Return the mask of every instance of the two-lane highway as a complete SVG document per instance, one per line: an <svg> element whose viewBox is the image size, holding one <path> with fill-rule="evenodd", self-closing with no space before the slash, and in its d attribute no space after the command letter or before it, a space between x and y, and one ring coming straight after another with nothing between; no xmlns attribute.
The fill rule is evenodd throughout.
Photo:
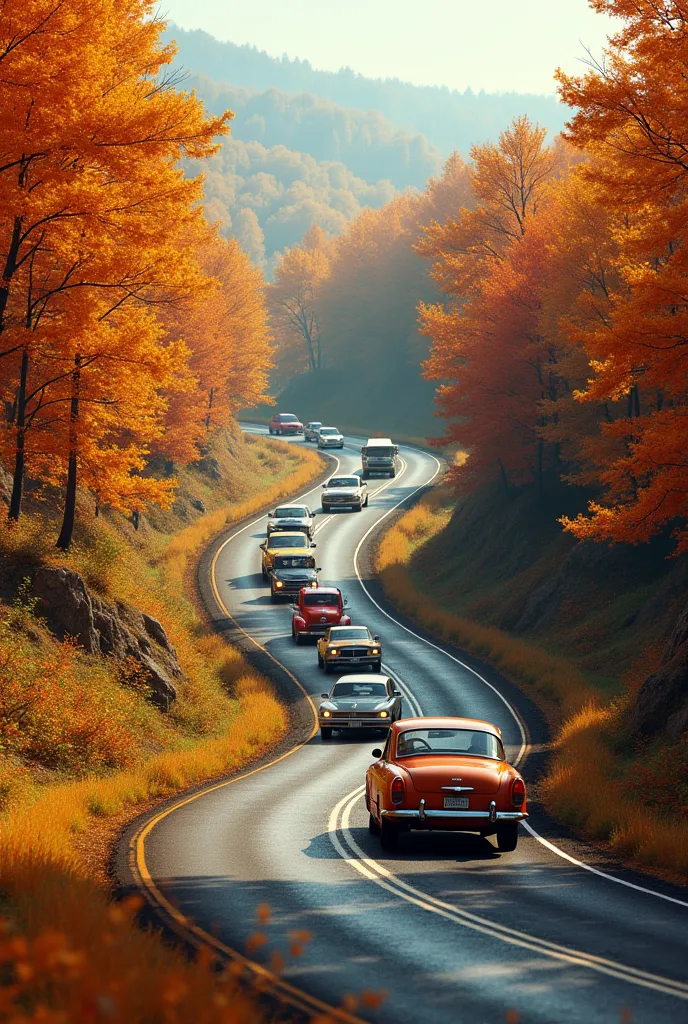
<svg viewBox="0 0 688 1024"><path fill-rule="evenodd" d="M267 965L275 948L285 953L284 986L295 1004L316 1010L324 1004L339 1005L345 993L386 990L388 998L378 1007L358 1011L366 1020L394 1022L498 1022L513 1008L524 1022L616 1022L629 1007L634 1023L688 1022L688 893L630 873L610 873L591 850L564 837L535 811L515 853L499 855L488 839L416 833L402 838L397 852L383 855L376 837L368 834L362 784L376 736L337 734L326 744L315 731L312 704L333 680L318 670L315 648L292 641L290 605L273 604L260 573L259 545L265 535L264 517L222 539L213 549L211 612L219 622L224 617L290 673L298 712L293 743L270 765L179 802L140 827L133 838L133 876L162 911L192 921L198 932L215 936L216 947L243 951L255 929L258 904L271 907L266 943L251 958ZM316 542L322 581L342 587L354 622L367 625L382 638L384 665L402 685L405 714L464 715L491 720L501 727L510 757L528 774L530 752L547 740L541 719L529 701L496 674L400 623L380 599L367 567L366 549L381 521L435 478L441 466L432 455L402 446L402 470L395 479L370 479L370 506L358 513L340 511L318 518ZM338 460L343 472L360 471L360 439L349 438ZM313 935L300 958L289 958L289 934L303 929ZM319 509L317 488L302 498Z"/></svg>

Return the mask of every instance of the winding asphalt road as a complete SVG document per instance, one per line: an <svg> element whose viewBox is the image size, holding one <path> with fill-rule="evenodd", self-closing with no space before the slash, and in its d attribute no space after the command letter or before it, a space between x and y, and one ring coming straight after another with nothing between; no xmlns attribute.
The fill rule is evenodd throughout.
<svg viewBox="0 0 688 1024"><path fill-rule="evenodd" d="M271 908L265 944L250 954L251 963L268 965L275 949L287 960L275 990L311 1015L341 1003L345 994L386 990L382 1005L338 1011L339 1020L439 1024L498 1022L512 1009L522 1022L673 1022L688 1021L688 892L611 865L548 819L534 802L516 853L499 855L489 839L415 833L403 838L395 854L383 854L376 837L368 835L362 785L376 734L343 736L325 744L314 734L312 702L329 684L317 668L315 648L292 643L289 605L273 605L260 575L259 548L265 529L264 517L218 540L206 558L208 607L220 628L242 643L275 678L290 706L293 731L268 765L174 802L137 826L127 838L131 873L161 915L185 934L224 950L242 951L257 928L256 909L262 903ZM402 446L403 471L394 479L371 480L369 509L319 516L316 541L322 580L340 586L349 599L352 618L382 636L384 664L404 690L404 714L464 715L491 720L501 727L510 757L530 779L537 772L548 733L535 707L495 671L414 630L386 608L366 562L371 541L385 516L436 478L440 463L427 453ZM360 470L359 439L349 438L339 460L343 472ZM301 956L289 956L290 932L312 933ZM319 487L302 497L317 509Z"/></svg>

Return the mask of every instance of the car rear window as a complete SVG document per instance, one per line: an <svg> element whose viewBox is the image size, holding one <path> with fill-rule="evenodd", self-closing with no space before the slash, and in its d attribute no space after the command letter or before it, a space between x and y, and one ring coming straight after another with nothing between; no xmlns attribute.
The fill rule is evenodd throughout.
<svg viewBox="0 0 688 1024"><path fill-rule="evenodd" d="M503 747L498 737L491 733L479 730L442 728L417 728L403 731L397 739L396 757L415 756L422 756L427 754L468 755L487 757L500 760L504 758Z"/></svg>
<svg viewBox="0 0 688 1024"><path fill-rule="evenodd" d="M311 592L304 595L304 604L307 606L315 606L338 607L339 603L338 595L334 594L320 594Z"/></svg>
<svg viewBox="0 0 688 1024"><path fill-rule="evenodd" d="M327 485L328 488L337 488L339 487L354 488L359 486L359 478L355 476L351 477L331 478Z"/></svg>
<svg viewBox="0 0 688 1024"><path fill-rule="evenodd" d="M296 416L292 414L279 414L279 420L286 423L291 422L299 422Z"/></svg>
<svg viewBox="0 0 688 1024"><path fill-rule="evenodd" d="M297 536L275 533L273 533L268 542L268 547L273 550L285 548L296 548L308 546L304 535Z"/></svg>

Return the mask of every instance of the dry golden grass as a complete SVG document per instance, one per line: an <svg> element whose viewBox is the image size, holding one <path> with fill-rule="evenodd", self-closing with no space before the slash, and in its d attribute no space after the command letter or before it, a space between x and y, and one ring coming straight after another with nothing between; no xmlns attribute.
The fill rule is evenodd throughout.
<svg viewBox="0 0 688 1024"><path fill-rule="evenodd" d="M445 609L415 587L409 568L411 556L422 543L439 533L450 516L439 487L402 517L384 534L377 552L376 564L385 592L395 606L435 634L490 662L534 695L547 699L545 707L554 725L563 722L556 736L555 751L548 775L539 788L544 803L556 818L584 830L591 837L608 842L614 851L638 866L670 873L672 877L688 882L688 821L684 815L688 808L674 807L674 813L647 804L640 793L632 793L627 782L637 771L637 761L623 765L613 750L624 708L622 701L604 705L575 665L491 626L485 626Z"/></svg>
<svg viewBox="0 0 688 1024"><path fill-rule="evenodd" d="M623 705L611 705L603 708L586 706L566 721L557 738L554 757L540 791L544 803L555 816L569 824L579 827L594 838L607 841L618 855L642 867L662 870L688 882L688 820L678 807L673 815L647 804L629 790L628 777L634 770L633 766L621 766L612 749Z"/></svg>

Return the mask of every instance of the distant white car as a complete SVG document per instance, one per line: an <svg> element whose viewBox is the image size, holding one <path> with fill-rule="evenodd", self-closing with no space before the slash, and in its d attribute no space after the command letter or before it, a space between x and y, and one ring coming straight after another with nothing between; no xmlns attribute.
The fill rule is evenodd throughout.
<svg viewBox="0 0 688 1024"><path fill-rule="evenodd" d="M349 507L356 511L361 511L362 507L367 507L369 498L367 484L354 474L333 477L323 485L322 500L322 510L327 513L336 507Z"/></svg>
<svg viewBox="0 0 688 1024"><path fill-rule="evenodd" d="M342 449L344 445L344 438L337 428L331 427L323 426L318 430L317 439L317 444L319 449L332 448L337 448Z"/></svg>

